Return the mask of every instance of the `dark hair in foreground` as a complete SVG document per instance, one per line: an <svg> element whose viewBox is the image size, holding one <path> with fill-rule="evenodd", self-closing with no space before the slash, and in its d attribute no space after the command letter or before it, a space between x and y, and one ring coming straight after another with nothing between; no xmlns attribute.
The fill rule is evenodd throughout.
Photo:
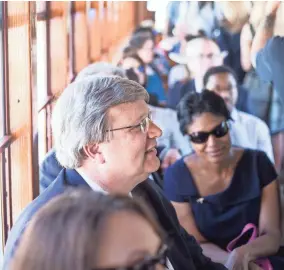
<svg viewBox="0 0 284 270"><path fill-rule="evenodd" d="M65 270L69 269L76 270L82 270L91 269L96 267L96 252L100 246L100 236L109 217L115 213L122 211L128 211L137 214L147 220L163 241L164 236L156 222L152 214L144 204L130 197L106 195L88 190L81 189L68 192L53 199L40 209L30 222L22 238L11 265L10 270Z"/></svg>
<svg viewBox="0 0 284 270"><path fill-rule="evenodd" d="M192 124L195 118L196 117L204 113L211 113L217 116L223 116L227 120L231 119L230 114L223 99L218 95L211 91L205 89L201 93L193 92L195 93L190 93L183 97L178 105L177 110L177 114L180 125L181 132L185 135L187 134L187 127Z"/></svg>
<svg viewBox="0 0 284 270"><path fill-rule="evenodd" d="M211 76L213 76L217 74L226 73L231 74L237 83L238 81L238 79L236 73L235 74L234 70L227 66L223 65L222 66L218 66L210 68L208 70L205 74L203 78L203 85L205 88Z"/></svg>

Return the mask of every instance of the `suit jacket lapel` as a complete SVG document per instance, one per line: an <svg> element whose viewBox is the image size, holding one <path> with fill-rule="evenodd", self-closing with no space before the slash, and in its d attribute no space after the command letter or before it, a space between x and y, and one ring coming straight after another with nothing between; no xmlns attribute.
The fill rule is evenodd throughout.
<svg viewBox="0 0 284 270"><path fill-rule="evenodd" d="M135 188L133 192L132 192L134 196L138 196L144 198L145 200L156 213L156 215L162 224L161 224L164 228L169 236L170 236L176 233L176 226L171 217L171 215L167 210L162 199L160 193L155 189L160 187L156 186L156 187L151 186L155 184L150 181L152 180L146 180L146 181L140 184Z"/></svg>
<svg viewBox="0 0 284 270"><path fill-rule="evenodd" d="M174 220L176 214L174 210L171 206L169 202L162 196L162 189L159 193L159 187L154 185L156 184L149 179L138 185L133 191L132 194L138 197L142 197L154 212L160 224L164 230L167 234L170 240L174 240L176 246L169 255L170 260L176 270L181 269L195 269L191 256L190 250L189 250L185 240L181 232L178 220Z"/></svg>
<svg viewBox="0 0 284 270"><path fill-rule="evenodd" d="M77 171L73 169L65 169L64 172L64 181L66 185L73 186L75 187L80 186L89 187L89 185L87 183Z"/></svg>

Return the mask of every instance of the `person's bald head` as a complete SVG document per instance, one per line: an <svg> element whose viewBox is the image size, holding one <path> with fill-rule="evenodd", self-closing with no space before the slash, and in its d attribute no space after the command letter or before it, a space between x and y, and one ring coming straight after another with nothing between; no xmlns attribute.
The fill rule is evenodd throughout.
<svg viewBox="0 0 284 270"><path fill-rule="evenodd" d="M207 70L212 67L222 65L223 63L223 57L220 48L216 42L206 37L199 37L189 41L186 46L187 65L189 69L192 73L194 77L203 77Z"/></svg>

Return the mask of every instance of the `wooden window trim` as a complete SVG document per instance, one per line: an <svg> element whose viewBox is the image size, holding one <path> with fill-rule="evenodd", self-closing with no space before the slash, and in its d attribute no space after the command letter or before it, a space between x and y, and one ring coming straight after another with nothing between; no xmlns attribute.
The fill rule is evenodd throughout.
<svg viewBox="0 0 284 270"><path fill-rule="evenodd" d="M54 95L51 95L47 96L43 103L42 102L42 106L41 104L38 109L38 113L39 113L44 109L46 109L48 105L49 105L54 101L55 97Z"/></svg>
<svg viewBox="0 0 284 270"><path fill-rule="evenodd" d="M7 136L3 136L0 140L0 153L2 153L6 150L5 149L9 147L13 141L13 140L11 135L5 135Z"/></svg>

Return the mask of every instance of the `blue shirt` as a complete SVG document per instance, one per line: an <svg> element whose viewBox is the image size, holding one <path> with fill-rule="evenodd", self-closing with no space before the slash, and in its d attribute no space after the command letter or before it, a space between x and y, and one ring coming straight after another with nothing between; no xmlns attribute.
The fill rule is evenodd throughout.
<svg viewBox="0 0 284 270"><path fill-rule="evenodd" d="M147 76L147 80L146 89L150 95L151 94L152 94L156 96L158 100L158 102L165 102L166 100L165 90L163 84L162 80L158 73L153 69L151 67L147 67L146 70Z"/></svg>
<svg viewBox="0 0 284 270"><path fill-rule="evenodd" d="M284 72L283 74L284 68L284 37L277 36L270 39L267 43L265 47L257 54L256 59L256 71L260 77L262 79L269 82L272 82L274 87L278 92L283 104L284 100Z"/></svg>

